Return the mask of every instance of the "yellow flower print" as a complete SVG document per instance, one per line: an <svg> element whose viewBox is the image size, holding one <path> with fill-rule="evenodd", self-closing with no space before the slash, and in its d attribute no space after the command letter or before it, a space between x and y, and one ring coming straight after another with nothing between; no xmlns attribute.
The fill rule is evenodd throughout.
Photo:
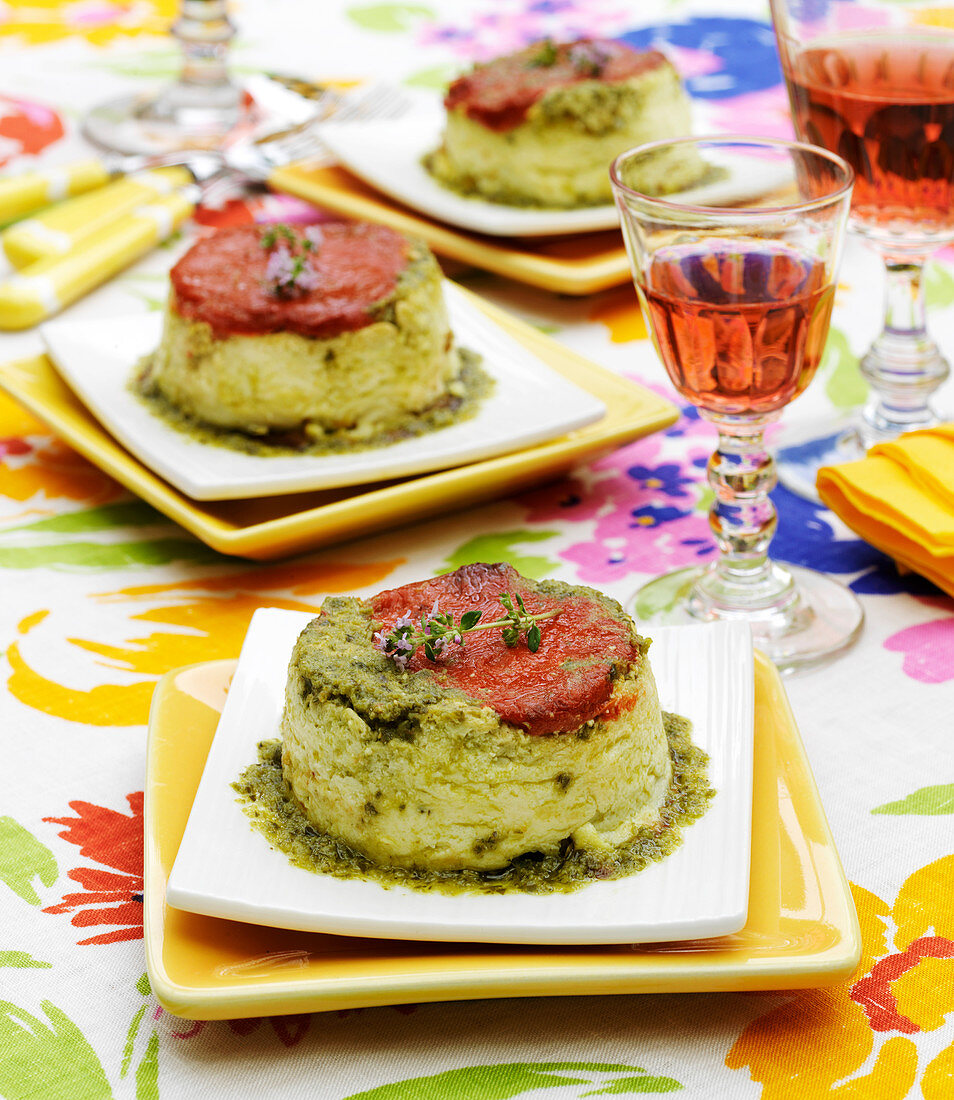
<svg viewBox="0 0 954 1100"><path fill-rule="evenodd" d="M904 1100L917 1083L921 1064L920 1091L925 1100L948 1100L954 1093L954 1044L937 1053L919 1048L918 1037L939 1030L954 1011L954 855L927 864L906 879L892 907L867 890L853 887L865 951L859 967L845 986L798 995L747 1026L726 1056L726 1065L732 1069L748 1068L752 1078L763 1085L762 1100ZM895 925L894 950L889 949L887 921ZM859 1074L874 1053L874 1066Z"/></svg>
<svg viewBox="0 0 954 1100"><path fill-rule="evenodd" d="M166 35L178 9L178 0L6 0L4 7L6 18L0 15L0 37L14 38L30 44L40 44L72 37L81 37L96 46L106 45L117 39L147 34Z"/></svg>
<svg viewBox="0 0 954 1100"><path fill-rule="evenodd" d="M39 610L19 622L20 639L11 644L6 653L12 670L7 684L11 693L27 706L64 719L103 727L145 724L156 679L171 668L197 662L237 656L251 616L260 605L315 612L324 593L348 591L376 584L399 564L398 559L367 564L309 563L277 566L224 576L211 576L194 581L129 588L92 597L99 607L120 604L126 624L120 628L124 636L118 644L86 638L65 638L65 645L95 656L93 675L107 669L106 682L84 689L70 686L42 672L43 657L63 643L47 610ZM271 594L276 591L291 592L291 598ZM155 625L137 629L130 622Z"/></svg>

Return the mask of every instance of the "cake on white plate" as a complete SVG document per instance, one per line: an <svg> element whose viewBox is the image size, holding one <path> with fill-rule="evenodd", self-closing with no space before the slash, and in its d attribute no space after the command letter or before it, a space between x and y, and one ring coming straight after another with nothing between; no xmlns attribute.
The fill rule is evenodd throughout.
<svg viewBox="0 0 954 1100"><path fill-rule="evenodd" d="M642 831L655 835L667 825L663 810L674 779L670 748L645 641L618 603L590 588L523 578L510 565L477 563L445 575L382 592L368 601L349 597L329 598L298 639L289 666L279 755L289 798L312 828L374 864L426 872L495 871L528 852L555 858L571 847L612 865L616 852ZM428 655L425 643L408 657L406 639L438 615L455 630L471 623L478 611L483 624L523 617L524 628L470 629L458 642L450 635Z"/></svg>
<svg viewBox="0 0 954 1100"><path fill-rule="evenodd" d="M478 64L451 84L445 97L446 120L441 146L425 158L425 165L438 181L460 193L506 204L556 208L573 208L613 202L608 172L612 160L624 150L651 141L691 134L690 104L675 66L658 50L635 50L618 40L587 38L556 44L550 38L484 64ZM641 176L630 185L654 195L682 190L702 179L707 167L693 149L666 150L644 166Z"/></svg>
<svg viewBox="0 0 954 1100"><path fill-rule="evenodd" d="M455 344L444 301L440 267L425 244L384 226L358 222L306 227L248 225L223 229L196 243L170 271L170 290L159 347L140 367L135 384L140 393L158 399L194 425L248 435L249 439L291 440L305 443L372 441L404 433L412 419L430 410L459 405L464 395L463 356Z"/></svg>

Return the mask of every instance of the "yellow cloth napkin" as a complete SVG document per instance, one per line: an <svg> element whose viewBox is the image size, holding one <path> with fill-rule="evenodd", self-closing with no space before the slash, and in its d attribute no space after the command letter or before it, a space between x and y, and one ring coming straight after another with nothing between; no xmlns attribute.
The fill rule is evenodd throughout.
<svg viewBox="0 0 954 1100"><path fill-rule="evenodd" d="M863 460L819 469L816 485L823 502L863 539L893 557L902 566L921 574L954 597L954 423L903 435L895 441L874 446Z"/></svg>

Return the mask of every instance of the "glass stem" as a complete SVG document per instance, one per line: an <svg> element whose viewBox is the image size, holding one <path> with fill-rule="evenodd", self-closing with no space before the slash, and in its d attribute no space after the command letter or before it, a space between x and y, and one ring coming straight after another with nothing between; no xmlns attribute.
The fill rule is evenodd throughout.
<svg viewBox="0 0 954 1100"><path fill-rule="evenodd" d="M715 495L709 511L709 523L721 552L719 558L697 582L698 599L709 610L782 610L797 598L791 576L768 558L768 549L777 525L776 509L769 495L777 482L776 463L764 444L765 428L778 417L777 413L756 417L734 417L701 412L702 416L717 424L720 443L708 462L708 482Z"/></svg>
<svg viewBox="0 0 954 1100"><path fill-rule="evenodd" d="M183 65L179 78L181 83L201 85L206 88L230 85L227 61L230 43L235 34L235 27L229 17L225 0L182 0L179 14L170 31L178 41L182 50Z"/></svg>
<svg viewBox="0 0 954 1100"><path fill-rule="evenodd" d="M885 259L886 283L883 330L861 362L861 372L872 388L873 396L864 412L862 434L865 445L894 437L902 432L929 426L939 421L929 402L930 397L949 375L950 367L927 332L924 280L924 257L911 257L902 259Z"/></svg>

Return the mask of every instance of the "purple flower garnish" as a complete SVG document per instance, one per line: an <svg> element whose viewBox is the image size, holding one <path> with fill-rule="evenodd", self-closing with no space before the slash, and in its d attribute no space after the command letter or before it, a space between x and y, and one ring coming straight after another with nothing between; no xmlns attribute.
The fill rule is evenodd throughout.
<svg viewBox="0 0 954 1100"><path fill-rule="evenodd" d="M266 278L270 283L280 286L293 280L294 274L294 261L290 251L285 244L280 244L269 255L266 268Z"/></svg>
<svg viewBox="0 0 954 1100"><path fill-rule="evenodd" d="M602 49L591 42L583 42L573 46L569 52L569 58L577 71L593 76L600 76L610 56Z"/></svg>
<svg viewBox="0 0 954 1100"><path fill-rule="evenodd" d="M276 297L289 298L310 292L320 286L320 276L308 259L309 254L315 255L323 240L323 234L318 226L310 226L300 238L288 226L274 226L263 235L261 245L269 251L264 282L267 290Z"/></svg>
<svg viewBox="0 0 954 1100"><path fill-rule="evenodd" d="M449 643L464 645L463 635L473 630L501 628L505 644L513 647L523 635L531 652L537 652L542 637L537 621L550 618L558 614L557 609L532 615L528 613L520 596L516 596L516 605L507 593L499 598L508 615L491 623L478 624L482 613L476 610L464 612L456 624L452 614L440 612L438 600L434 602L429 616L422 613L419 625L412 620L408 611L398 618L389 631L379 630L373 634L374 645L400 669L404 670L410 658L422 645L428 660L435 661L444 658Z"/></svg>
<svg viewBox="0 0 954 1100"><path fill-rule="evenodd" d="M304 231L304 236L311 244L315 248L320 248L324 241L324 231L320 225L315 224L307 226Z"/></svg>

